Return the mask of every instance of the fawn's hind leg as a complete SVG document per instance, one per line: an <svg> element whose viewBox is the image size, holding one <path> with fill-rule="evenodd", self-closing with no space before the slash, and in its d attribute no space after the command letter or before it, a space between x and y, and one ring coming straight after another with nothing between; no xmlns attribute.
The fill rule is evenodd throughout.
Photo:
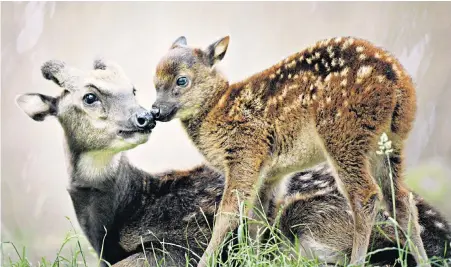
<svg viewBox="0 0 451 267"><path fill-rule="evenodd" d="M387 208L392 217L395 217L394 210L396 213L396 220L403 232L410 235L409 250L414 256L418 264L427 260L427 256L420 234L421 232L418 219L418 212L416 204L412 197L410 199L410 192L405 185L402 177L403 169L404 171L403 164L402 151L403 143L395 136L393 136L392 145L393 152L386 155L377 156L375 162L375 174L380 180L383 195L386 202ZM390 173L392 176L393 186L395 199L393 200L392 184L391 182ZM395 206L395 210L393 209L393 205Z"/></svg>
<svg viewBox="0 0 451 267"><path fill-rule="evenodd" d="M370 235L375 221L378 203L380 199L380 190L378 185L371 175L369 151L376 149L377 139L375 132L376 126L383 123L382 119L388 120L388 114L376 114L372 116L373 120L363 120L364 114L366 110L364 106L360 107L358 104L352 103L357 111L342 111L341 117L336 117L336 112L332 106L321 109L317 111L316 122L316 127L319 139L324 149L326 156L334 171L334 176L340 190L347 199L353 214L354 224L354 231L353 244L351 256L351 264L363 264L369 244ZM360 117L356 118L356 112Z"/></svg>
<svg viewBox="0 0 451 267"><path fill-rule="evenodd" d="M329 162L334 166L336 180L340 190L346 197L353 213L354 225L353 246L351 256L351 264L363 264L365 259L369 244L370 237L373 226L375 222L375 217L377 213L378 203L380 199L379 192L379 188L377 184L370 175L369 162L363 155L359 155L358 151L354 151L346 154L335 154L329 158Z"/></svg>

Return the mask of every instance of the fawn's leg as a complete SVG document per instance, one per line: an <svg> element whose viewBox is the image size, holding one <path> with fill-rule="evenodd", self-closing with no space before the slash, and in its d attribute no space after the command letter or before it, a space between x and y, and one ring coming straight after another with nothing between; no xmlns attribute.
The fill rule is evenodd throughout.
<svg viewBox="0 0 451 267"><path fill-rule="evenodd" d="M369 244L369 240L377 211L377 205L380 199L380 191L378 185L371 175L369 151L377 149L376 135L374 132L374 124L382 123L378 121L365 121L356 116L356 111L347 110L343 110L340 119L335 116L336 112L332 106L317 110L316 127L320 142L324 148L326 156L333 169L335 179L340 190L347 199L353 214L354 224L354 233L351 257L351 264L363 264ZM356 110L363 108L351 102ZM371 116L376 119L383 117Z"/></svg>
<svg viewBox="0 0 451 267"><path fill-rule="evenodd" d="M198 267L207 265L207 258L217 250L229 231L235 229L239 223L239 202L245 202L244 216L248 216L248 212L252 207L255 201L256 195L260 188L259 177L260 171L266 152L264 151L265 147L258 144L251 144L252 148L248 147L244 144L235 141L234 145L238 148L229 148L225 151L233 151L233 153L229 152L226 158L227 160L225 167L225 186L223 196L216 217L212 232L212 237L198 265Z"/></svg>
<svg viewBox="0 0 451 267"><path fill-rule="evenodd" d="M347 198L353 214L354 224L354 230L353 243L351 257L351 264L363 264L365 260L366 254L368 249L371 232L375 221L379 199L379 188L371 176L370 173L368 160L361 157L356 153L350 153L347 155L354 159L350 161L345 161L346 155L339 156L330 161L336 170L336 174L337 183L341 191Z"/></svg>
<svg viewBox="0 0 451 267"><path fill-rule="evenodd" d="M270 225L272 221L268 216L268 212L271 200L273 200L275 196L275 191L278 185L278 181L274 181L270 183L264 183L261 187L255 200L254 206L250 211L249 217L253 220L248 226L249 237L259 242L262 237L262 233L269 223ZM267 180L267 176L262 176L264 177L260 177L261 180Z"/></svg>
<svg viewBox="0 0 451 267"><path fill-rule="evenodd" d="M410 233L409 251L414 255L417 264L426 263L427 257L421 237L421 232L418 219L418 210L415 202L413 198L410 198L410 192L404 183L402 176L403 171L402 144L395 136L392 142L392 147L393 151L387 155L378 155L376 162L376 174L380 181L383 195L387 205L387 209L392 217L395 217L394 211L396 212L396 220L405 234ZM393 201L392 182L391 184L390 172L393 180L393 186L395 199ZM395 210L392 209L395 204Z"/></svg>

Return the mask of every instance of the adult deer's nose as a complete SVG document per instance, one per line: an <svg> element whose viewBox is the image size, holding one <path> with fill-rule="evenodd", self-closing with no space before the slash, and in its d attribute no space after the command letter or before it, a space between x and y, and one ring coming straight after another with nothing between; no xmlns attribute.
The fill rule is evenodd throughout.
<svg viewBox="0 0 451 267"><path fill-rule="evenodd" d="M149 112L147 111L144 111L136 113L135 118L135 124L138 128L145 129L151 129L155 127L155 123L153 115Z"/></svg>

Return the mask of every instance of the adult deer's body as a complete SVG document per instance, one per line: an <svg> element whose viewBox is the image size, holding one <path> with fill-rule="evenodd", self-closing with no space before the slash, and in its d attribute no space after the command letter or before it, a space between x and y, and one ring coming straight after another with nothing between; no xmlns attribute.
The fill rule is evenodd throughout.
<svg viewBox="0 0 451 267"><path fill-rule="evenodd" d="M227 36L203 50L186 46L186 38L180 37L158 64L155 77L157 97L154 107L158 120L168 121L174 118L180 118L188 134L210 164L225 174L226 180L225 190L211 240L200 265L206 265L206 257L217 248L230 228L235 228L237 224L238 197L254 205L258 194L267 202L269 192L289 173L307 168L327 159L333 168L333 172L340 189L346 197L352 209L354 224L353 246L351 262L355 264L363 263L382 190L382 196L391 212L391 203L395 200L397 220L402 228L407 232L410 218L412 223L411 247L415 252L417 263L426 262L427 258L420 235L416 208L403 181L403 144L412 126L416 106L414 88L410 78L398 61L387 52L363 40L351 38L338 38L325 40L287 58L283 61L238 83L229 85L226 79L214 69L214 65L225 56L229 40ZM390 155L395 187L393 201L386 159L376 156L378 138L385 131L392 141L393 151ZM381 189L376 180L381 180Z"/></svg>

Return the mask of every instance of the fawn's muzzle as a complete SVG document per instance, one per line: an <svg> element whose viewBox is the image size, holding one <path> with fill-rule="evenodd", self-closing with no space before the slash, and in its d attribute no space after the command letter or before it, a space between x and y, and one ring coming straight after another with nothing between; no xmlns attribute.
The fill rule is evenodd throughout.
<svg viewBox="0 0 451 267"><path fill-rule="evenodd" d="M162 102L158 103L154 103L152 106L151 112L155 119L158 121L166 122L171 120L175 115L177 113L178 109L177 105L175 103L165 102Z"/></svg>

